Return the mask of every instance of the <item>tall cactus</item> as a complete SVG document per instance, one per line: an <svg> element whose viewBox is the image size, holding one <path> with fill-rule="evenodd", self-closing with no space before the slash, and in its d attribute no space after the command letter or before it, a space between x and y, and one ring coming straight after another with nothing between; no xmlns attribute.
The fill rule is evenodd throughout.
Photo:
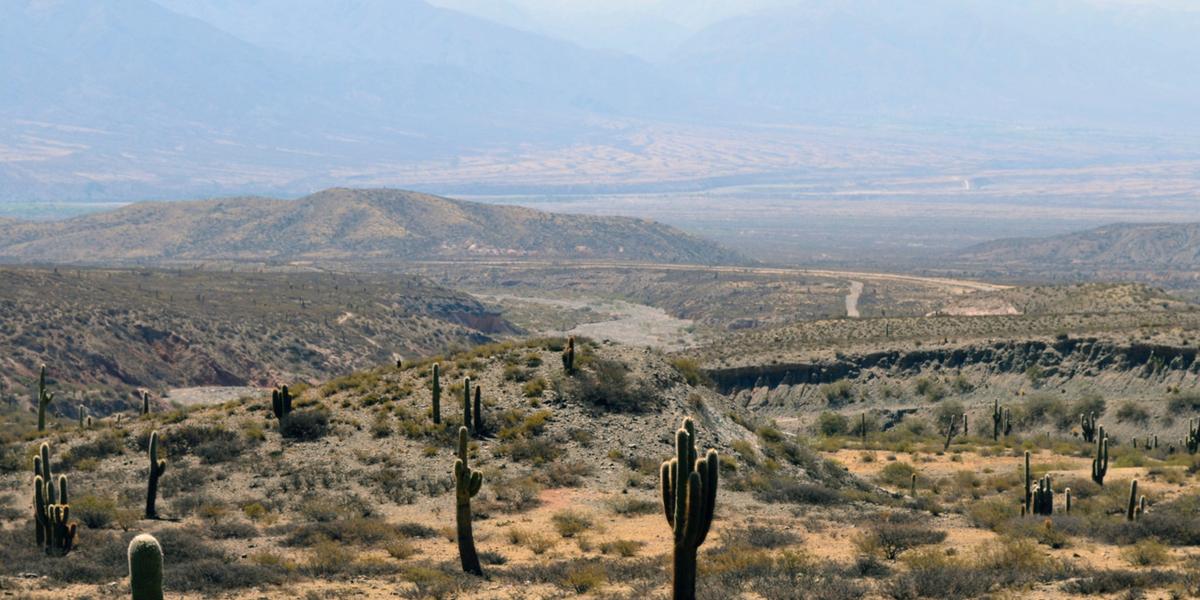
<svg viewBox="0 0 1200 600"><path fill-rule="evenodd" d="M156 502L159 479L165 471L166 465L165 459L161 461L158 457L159 436L157 431L153 431L150 436L148 453L150 462L145 512L145 518L150 519L157 519Z"/></svg>
<svg viewBox="0 0 1200 600"><path fill-rule="evenodd" d="M1136 479L1131 481L1126 513L1126 517L1128 521L1133 521L1137 516L1136 512L1138 507L1137 504L1137 499L1138 483Z"/></svg>
<svg viewBox="0 0 1200 600"><path fill-rule="evenodd" d="M149 415L150 411L150 402L149 391L142 389L144 390L140 390L140 394L142 402L141 413L143 415Z"/></svg>
<svg viewBox="0 0 1200 600"><path fill-rule="evenodd" d="M472 417L471 402L471 381L470 377L464 377L463 388L463 399L462 403L463 419L463 426L473 430L474 424Z"/></svg>
<svg viewBox="0 0 1200 600"><path fill-rule="evenodd" d="M47 490L43 476L39 474L34 476L34 514L35 536L37 546L41 548L45 546L48 538L49 525L47 508L49 504L47 501Z"/></svg>
<svg viewBox="0 0 1200 600"><path fill-rule="evenodd" d="M156 538L148 534L140 534L132 539L128 548L128 563L132 600L163 600L162 583L163 553L160 545Z"/></svg>
<svg viewBox="0 0 1200 600"><path fill-rule="evenodd" d="M1011 409L1005 407L1004 412L1004 427L1003 432L1005 436L1011 435L1012 431L1012 426Z"/></svg>
<svg viewBox="0 0 1200 600"><path fill-rule="evenodd" d="M1069 515L1071 513L1072 503L1072 497L1071 488L1067 487L1064 491L1064 499L1065 513Z"/></svg>
<svg viewBox="0 0 1200 600"><path fill-rule="evenodd" d="M38 408L38 431L41 432L45 430L45 413L47 408L52 402L54 398L54 393L46 390L46 367L43 363L40 368L37 397L36 399Z"/></svg>
<svg viewBox="0 0 1200 600"><path fill-rule="evenodd" d="M286 384L281 387L274 389L272 393L272 410L275 417L282 423L289 416L292 411L292 397Z"/></svg>
<svg viewBox="0 0 1200 600"><path fill-rule="evenodd" d="M1003 412L999 404L998 398L994 400L992 417L993 423L993 440L998 441L1002 429L1003 417Z"/></svg>
<svg viewBox="0 0 1200 600"><path fill-rule="evenodd" d="M456 516L457 540L462 570L482 577L482 570L474 542L472 526L471 500L480 490L482 482L482 474L470 468L468 461L468 429L464 426L459 428L457 458L454 468L456 487Z"/></svg>
<svg viewBox="0 0 1200 600"><path fill-rule="evenodd" d="M1024 453L1024 473L1023 517L1025 515L1032 514L1032 509L1033 493L1032 486L1033 478L1031 468L1031 453L1027 449Z"/></svg>
<svg viewBox="0 0 1200 600"><path fill-rule="evenodd" d="M963 412L962 417L962 436L965 437L969 436L969 427L968 414Z"/></svg>
<svg viewBox="0 0 1200 600"><path fill-rule="evenodd" d="M1092 462L1091 479L1099 485L1103 487L1103 481L1108 469L1108 460L1109 456L1108 447L1108 440L1102 425L1097 428L1096 441L1096 455Z"/></svg>
<svg viewBox="0 0 1200 600"><path fill-rule="evenodd" d="M434 363L432 370L432 419L434 424L441 424L441 406L440 402L441 396L440 373L440 368L438 363Z"/></svg>
<svg viewBox="0 0 1200 600"><path fill-rule="evenodd" d="M1196 454L1200 449L1200 425L1195 418L1189 420L1188 433L1187 437L1184 440L1184 444L1190 454Z"/></svg>
<svg viewBox="0 0 1200 600"><path fill-rule="evenodd" d="M951 444L956 431L958 415L952 415L947 428L946 437L944 444L944 451L948 450Z"/></svg>
<svg viewBox="0 0 1200 600"><path fill-rule="evenodd" d="M570 375L575 372L575 336L570 336L567 341L567 345L562 354L562 363L566 374Z"/></svg>
<svg viewBox="0 0 1200 600"><path fill-rule="evenodd" d="M698 549L704 542L712 523L718 484L718 456L716 450L709 449L704 459L697 459L695 425L690 418L685 418L681 427L676 433L676 457L661 465L661 489L663 506L667 521L674 533L673 554L673 600L695 600L696 561Z"/></svg>
<svg viewBox="0 0 1200 600"><path fill-rule="evenodd" d="M1080 419L1082 436L1085 442L1091 443L1095 442L1097 430L1096 414L1093 412L1089 414L1080 414Z"/></svg>
<svg viewBox="0 0 1200 600"><path fill-rule="evenodd" d="M1033 493L1033 498L1032 509L1034 514L1049 516L1053 514L1054 494L1052 487L1052 482L1050 477L1047 473L1039 482Z"/></svg>
<svg viewBox="0 0 1200 600"><path fill-rule="evenodd" d="M46 553L51 556L61 557L66 555L73 549L77 531L77 524L70 521L70 511L67 479L65 475L60 475L58 482L59 492L58 503L52 503L46 506L47 516L47 542ZM47 488L53 488L53 484L48 484Z"/></svg>
<svg viewBox="0 0 1200 600"><path fill-rule="evenodd" d="M473 431L476 435L482 435L484 429L483 414L481 400L481 386L477 385L476 384L474 394L473 425L472 427Z"/></svg>

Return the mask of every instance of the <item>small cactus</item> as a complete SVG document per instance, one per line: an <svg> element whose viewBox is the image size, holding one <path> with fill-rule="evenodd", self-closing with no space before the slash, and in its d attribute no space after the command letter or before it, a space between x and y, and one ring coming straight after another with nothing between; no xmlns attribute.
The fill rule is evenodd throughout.
<svg viewBox="0 0 1200 600"><path fill-rule="evenodd" d="M917 496L917 482L918 478L916 473L911 473L910 490L910 497L916 500Z"/></svg>
<svg viewBox="0 0 1200 600"><path fill-rule="evenodd" d="M1188 435L1184 439L1184 444L1190 454L1196 454L1200 449L1200 423L1198 423L1196 419L1189 419Z"/></svg>
<svg viewBox="0 0 1200 600"><path fill-rule="evenodd" d="M287 385L283 385L281 388L277 388L272 391L272 410L275 417L282 423L289 416L292 411L292 396Z"/></svg>
<svg viewBox="0 0 1200 600"><path fill-rule="evenodd" d="M968 414L963 412L962 417L962 436L964 437L969 436L969 427Z"/></svg>
<svg viewBox="0 0 1200 600"><path fill-rule="evenodd" d="M158 452L159 436L157 430L150 434L148 454L150 462L145 512L145 518L150 519L157 519L156 504L157 492L159 479L165 471L166 461L158 459Z"/></svg>
<svg viewBox="0 0 1200 600"><path fill-rule="evenodd" d="M1065 513L1069 515L1071 513L1072 503L1072 499L1071 488L1068 487L1064 489Z"/></svg>
<svg viewBox="0 0 1200 600"><path fill-rule="evenodd" d="M1023 510L1022 515L1031 514L1033 494L1032 485L1033 478L1031 468L1031 454L1027 449L1024 453L1024 471L1023 469L1024 481Z"/></svg>
<svg viewBox="0 0 1200 600"><path fill-rule="evenodd" d="M1033 493L1032 509L1034 514L1049 516L1053 514L1053 509L1054 493L1052 487L1052 482L1049 475L1045 475L1039 482Z"/></svg>
<svg viewBox="0 0 1200 600"><path fill-rule="evenodd" d="M1103 487L1103 481L1108 469L1108 440L1102 425L1098 426L1096 441L1096 455L1092 462L1091 479L1099 485Z"/></svg>
<svg viewBox="0 0 1200 600"><path fill-rule="evenodd" d="M948 450L956 431L958 415L952 415L949 424L947 428L946 437L944 444L944 451Z"/></svg>
<svg viewBox="0 0 1200 600"><path fill-rule="evenodd" d="M46 506L46 512L47 542L46 553L51 556L61 557L66 555L73 549L77 531L77 524L70 521L70 511L67 480L66 475L60 475L58 482L59 492L58 503L52 503ZM53 484L47 484L47 488L53 488Z"/></svg>
<svg viewBox="0 0 1200 600"><path fill-rule="evenodd" d="M87 428L90 422L90 418L88 415L86 407L82 404L79 404L78 411L79 427L81 430Z"/></svg>
<svg viewBox="0 0 1200 600"><path fill-rule="evenodd" d="M993 440L995 441L999 439L1002 430L1003 420L1003 411L999 403L998 398L994 400L992 417L993 423Z"/></svg>
<svg viewBox="0 0 1200 600"><path fill-rule="evenodd" d="M150 411L150 401L149 392L145 390L140 390L140 395L142 403L141 414L142 416L149 415Z"/></svg>
<svg viewBox="0 0 1200 600"><path fill-rule="evenodd" d="M441 406L440 401L441 397L440 370L439 363L434 363L432 370L432 419L434 424L441 424Z"/></svg>
<svg viewBox="0 0 1200 600"><path fill-rule="evenodd" d="M162 583L163 553L160 545L156 538L148 534L140 534L132 539L128 547L128 563L132 600L163 600Z"/></svg>
<svg viewBox="0 0 1200 600"><path fill-rule="evenodd" d="M54 398L54 393L46 390L46 367L43 363L40 368L37 397L36 400L38 408L38 432L45 431L45 413L47 408L52 402Z"/></svg>
<svg viewBox="0 0 1200 600"><path fill-rule="evenodd" d="M711 448L702 459L697 458L695 427L693 421L688 417L676 434L676 457L661 465L661 489L663 506L667 521L674 533L673 556L673 600L694 600L696 596L697 552L705 540L713 519L718 482L718 454Z"/></svg>
<svg viewBox="0 0 1200 600"><path fill-rule="evenodd" d="M570 336L567 341L567 345L562 354L562 362L565 373L571 376L575 371L575 336Z"/></svg>
<svg viewBox="0 0 1200 600"><path fill-rule="evenodd" d="M474 542L472 526L472 517L470 501L480 490L482 482L482 474L478 471L471 469L468 462L468 429L464 426L459 428L457 458L454 468L456 487L456 518L457 540L462 570L481 577L483 573Z"/></svg>

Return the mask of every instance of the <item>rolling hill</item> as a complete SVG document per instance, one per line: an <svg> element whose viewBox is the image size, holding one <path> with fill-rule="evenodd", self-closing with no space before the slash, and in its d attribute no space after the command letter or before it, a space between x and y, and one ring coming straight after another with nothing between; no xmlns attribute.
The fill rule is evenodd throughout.
<svg viewBox="0 0 1200 600"><path fill-rule="evenodd" d="M1194 271L1200 268L1200 223L1162 224L1135 224L1123 223L1050 237L1002 239L973 246L964 250L960 257L968 262L1059 269L1142 270L1153 269Z"/></svg>
<svg viewBox="0 0 1200 600"><path fill-rule="evenodd" d="M321 261L342 263L471 258L592 259L709 264L742 264L747 260L715 244L653 221L616 217L599 217L549 213L526 208L482 204L387 188L366 190L334 188L295 200L248 197L195 201L138 203L110 212L51 222L0 222L0 261L93 264L154 264L206 261L264 262Z"/></svg>

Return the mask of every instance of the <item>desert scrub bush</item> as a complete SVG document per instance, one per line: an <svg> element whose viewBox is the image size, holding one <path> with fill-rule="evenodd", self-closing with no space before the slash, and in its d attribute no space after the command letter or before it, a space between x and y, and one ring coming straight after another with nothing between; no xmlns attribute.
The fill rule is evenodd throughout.
<svg viewBox="0 0 1200 600"><path fill-rule="evenodd" d="M896 487L901 487L907 489L911 484L912 476L918 474L917 469L912 465L905 462L895 461L885 465L877 476L879 482Z"/></svg>
<svg viewBox="0 0 1200 600"><path fill-rule="evenodd" d="M614 412L629 413L638 413L650 411L658 407L661 402L656 390L649 386L631 381L628 375L628 368L619 361L598 357L594 357L591 361L581 361L577 358L576 371L572 377L556 379L561 395L581 403Z"/></svg>
<svg viewBox="0 0 1200 600"><path fill-rule="evenodd" d="M940 403L934 411L934 421L936 426L940 431L944 431L950 425L953 420L956 424L956 428L961 432L961 418L965 411L964 405L957 400L948 400L948 401Z"/></svg>
<svg viewBox="0 0 1200 600"><path fill-rule="evenodd" d="M508 529L508 539L511 544L527 548L534 554L539 556L543 554L554 547L557 543L556 539L550 536L537 532L513 528Z"/></svg>
<svg viewBox="0 0 1200 600"><path fill-rule="evenodd" d="M1200 393L1190 392L1174 395L1168 401L1167 406L1168 412L1176 414L1183 413L1200 411Z"/></svg>
<svg viewBox="0 0 1200 600"><path fill-rule="evenodd" d="M549 487L558 488L572 488L581 487L587 477L591 476L594 471L592 464L588 462L555 460L542 468L537 470L536 475L539 481Z"/></svg>
<svg viewBox="0 0 1200 600"><path fill-rule="evenodd" d="M775 527L768 527L751 525L745 528L733 529L727 529L722 532L721 541L723 545L733 547L740 546L759 549L775 549L794 545L800 542L801 538L795 533Z"/></svg>
<svg viewBox="0 0 1200 600"><path fill-rule="evenodd" d="M677 357L670 360L671 365L684 379L688 385L694 386L707 385L708 381L700 366L699 362L692 358L686 357Z"/></svg>
<svg viewBox="0 0 1200 600"><path fill-rule="evenodd" d="M838 413L830 411L826 411L819 414L816 424L816 430L820 435L827 436L837 436L845 434L849 428L849 420L844 416Z"/></svg>
<svg viewBox="0 0 1200 600"><path fill-rule="evenodd" d="M854 401L855 397L855 391L852 383L847 380L843 379L832 383L824 384L819 387L818 392L826 401L829 406L836 408L844 406Z"/></svg>
<svg viewBox="0 0 1200 600"><path fill-rule="evenodd" d="M788 476L768 476L760 479L752 478L748 481L756 481L753 485L753 494L756 499L763 502L774 503L829 505L841 500L842 496L838 491L820 484L802 482Z"/></svg>
<svg viewBox="0 0 1200 600"><path fill-rule="evenodd" d="M311 575L319 577L325 577L342 574L350 569L357 559L357 552L349 546L327 539L322 539L315 543L310 550L310 555L305 565L305 571Z"/></svg>
<svg viewBox="0 0 1200 600"><path fill-rule="evenodd" d="M522 512L534 508L540 504L539 494L543 488L534 478L527 476L520 476L502 480L496 481L488 487L495 499L496 505L501 512L511 513Z"/></svg>
<svg viewBox="0 0 1200 600"><path fill-rule="evenodd" d="M569 570L563 577L560 584L564 587L578 594L584 594L603 586L607 581L607 573L603 566L591 562L591 564L583 564Z"/></svg>
<svg viewBox="0 0 1200 600"><path fill-rule="evenodd" d="M1121 550L1121 557L1131 565L1139 567L1160 566L1167 564L1170 560L1170 549L1164 544L1152 538L1140 541Z"/></svg>
<svg viewBox="0 0 1200 600"><path fill-rule="evenodd" d="M551 517L552 524L559 535L565 538L571 538L590 529L594 526L594 520L588 516L576 511L567 510L558 512Z"/></svg>
<svg viewBox="0 0 1200 600"><path fill-rule="evenodd" d="M697 586L697 599L702 600L713 600L744 597L745 592L753 592L757 598L801 598L816 600L848 600L863 598L867 589L852 576L848 577L833 563L819 562L800 552L786 551L773 555L765 551L741 546L722 546L706 553L701 563Z"/></svg>
<svg viewBox="0 0 1200 600"><path fill-rule="evenodd" d="M605 555L615 555L624 558L629 558L635 556L641 548L645 546L645 542L634 540L626 540L614 540L601 543L599 547L600 552Z"/></svg>
<svg viewBox="0 0 1200 600"><path fill-rule="evenodd" d="M1119 406L1116 412L1116 417L1119 422L1125 422L1143 425L1149 421L1150 416L1147 411L1132 401L1126 401Z"/></svg>
<svg viewBox="0 0 1200 600"><path fill-rule="evenodd" d="M60 468L65 471L76 469L83 461L101 461L108 458L121 455L125 449L124 432L112 430L105 432L93 439L75 445L62 455Z"/></svg>
<svg viewBox="0 0 1200 600"><path fill-rule="evenodd" d="M87 494L70 500L71 514L90 529L101 529L107 527L116 520L118 508L117 503L114 499Z"/></svg>
<svg viewBox="0 0 1200 600"><path fill-rule="evenodd" d="M341 520L310 523L292 523L276 527L270 533L277 535L284 535L283 545L291 547L312 547L321 542L330 541L346 545L371 546L400 537L405 537L398 527L376 518L357 517Z"/></svg>
<svg viewBox="0 0 1200 600"><path fill-rule="evenodd" d="M653 514L661 510L660 502L632 496L628 495L624 495L609 498L606 502L607 505L612 512L620 516L629 517L641 515Z"/></svg>
<svg viewBox="0 0 1200 600"><path fill-rule="evenodd" d="M887 515L864 529L854 540L856 548L864 554L876 554L893 561L903 552L924 545L939 544L944 541L947 535L945 531L931 529L929 523L919 521L910 517L903 517L898 514Z"/></svg>
<svg viewBox="0 0 1200 600"><path fill-rule="evenodd" d="M914 390L917 395L923 397L930 402L936 402L940 401L946 397L947 391L944 385L938 380L928 377L920 377L914 383Z"/></svg>
<svg viewBox="0 0 1200 600"><path fill-rule="evenodd" d="M280 433L285 438L297 441L305 442L318 440L327 435L329 428L329 413L322 409L313 409L302 411L296 411L287 416L280 425Z"/></svg>
<svg viewBox="0 0 1200 600"><path fill-rule="evenodd" d="M1168 570L1150 569L1128 570L1122 569L1105 569L1101 570L1090 570L1083 573L1062 585L1062 592L1089 597L1098 597L1107 596L1124 591L1129 591L1127 598L1141 598L1143 590L1159 589L1172 586L1180 582L1181 578L1179 574ZM1181 597L1172 592L1168 597L1174 598Z"/></svg>
<svg viewBox="0 0 1200 600"><path fill-rule="evenodd" d="M524 383L522 387L522 393L525 398L539 398L543 396L548 385L545 379L541 377L537 377Z"/></svg>

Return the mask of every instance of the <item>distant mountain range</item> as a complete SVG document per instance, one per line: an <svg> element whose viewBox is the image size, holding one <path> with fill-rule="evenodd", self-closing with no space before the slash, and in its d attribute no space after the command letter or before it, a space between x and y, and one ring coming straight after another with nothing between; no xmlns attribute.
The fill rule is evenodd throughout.
<svg viewBox="0 0 1200 600"><path fill-rule="evenodd" d="M1036 268L1122 270L1175 270L1200 271L1200 223L1183 223L1179 224L1116 224L1083 231L1048 237L1004 239L973 246L963 251L960 258L973 263Z"/></svg>
<svg viewBox="0 0 1200 600"><path fill-rule="evenodd" d="M476 203L399 190L380 189L362 190L340 188L327 190L294 201L249 197L193 201L138 203L113 211L57 221L0 221L0 261L29 263L128 264L150 265L201 261L381 263L425 259L592 259L675 263L744 264L746 259L713 243L652 221L620 217L583 216L543 212L527 208Z"/></svg>
<svg viewBox="0 0 1200 600"><path fill-rule="evenodd" d="M765 128L820 124L897 127L916 143L922 131L957 132L973 144L979 131L998 124L1034 145L1093 128L1138 134L1200 131L1200 77L1200 13L1185 2L1062 0L935 0L907 3L879 0L758 2L764 9L715 22L696 33L668 32L682 41L673 49L655 48L653 62L609 49L598 50L416 0L8 0L0 8L0 201L119 200L240 194L298 195L334 185L413 185L413 168L433 161L450 172L429 189L469 189L483 178L578 148L601 148L587 158L619 173L631 160L679 142L642 133L665 124L684 131L696 149L707 149L711 128L755 136ZM744 154L739 151L703 153L714 174ZM827 166L815 159L779 170L787 175ZM575 178L555 185L587 185L594 170L578 169ZM661 179L685 187L695 182L673 180L670 161L663 161ZM638 27L669 27L652 15ZM494 18L509 22L521 16L501 10ZM1043 126L1058 127L1060 132L1043 138ZM512 185L539 185L516 176Z"/></svg>

